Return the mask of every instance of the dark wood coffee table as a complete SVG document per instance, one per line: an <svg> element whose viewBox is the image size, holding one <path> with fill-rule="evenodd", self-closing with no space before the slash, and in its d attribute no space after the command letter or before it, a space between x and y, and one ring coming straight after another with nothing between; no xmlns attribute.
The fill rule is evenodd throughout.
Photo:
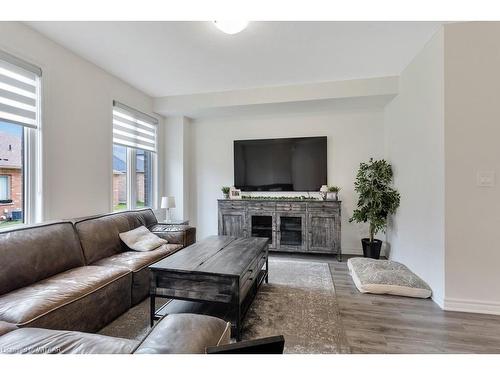
<svg viewBox="0 0 500 375"><path fill-rule="evenodd" d="M241 336L241 326L242 320L263 280L268 281L268 239L255 237L249 238L240 238L225 236L211 236L179 251L168 257L149 266L151 273L151 285L150 292L151 306L151 324L156 320L167 314L183 312L191 312L217 316L232 322L235 337L239 340ZM155 297L172 299L156 311Z"/></svg>

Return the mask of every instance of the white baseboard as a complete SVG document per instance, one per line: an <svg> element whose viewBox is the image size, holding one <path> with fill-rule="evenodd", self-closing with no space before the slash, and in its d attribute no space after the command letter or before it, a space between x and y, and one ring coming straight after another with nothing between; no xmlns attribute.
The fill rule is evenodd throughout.
<svg viewBox="0 0 500 375"><path fill-rule="evenodd" d="M469 300L450 298L444 298L444 310L448 311L452 311L465 312L487 314L500 315L500 302L485 301L477 300Z"/></svg>
<svg viewBox="0 0 500 375"><path fill-rule="evenodd" d="M342 248L342 254L349 255L363 255L363 252L361 248Z"/></svg>

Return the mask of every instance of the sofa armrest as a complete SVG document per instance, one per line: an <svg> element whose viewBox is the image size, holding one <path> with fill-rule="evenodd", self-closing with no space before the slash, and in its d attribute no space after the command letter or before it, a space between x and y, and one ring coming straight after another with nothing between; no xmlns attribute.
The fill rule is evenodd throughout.
<svg viewBox="0 0 500 375"><path fill-rule="evenodd" d="M181 244L184 248L196 242L196 228L188 225L173 225L155 224L149 228L151 232L161 238L166 239L169 243L176 244Z"/></svg>
<svg viewBox="0 0 500 375"><path fill-rule="evenodd" d="M231 324L219 318L203 315L183 313L167 315L163 318L154 326L150 332L138 345L133 352L136 354L201 354L206 353L206 347L222 345L229 343L231 328Z"/></svg>
<svg viewBox="0 0 500 375"><path fill-rule="evenodd" d="M0 336L17 329L18 328L15 324L2 321L0 321Z"/></svg>
<svg viewBox="0 0 500 375"><path fill-rule="evenodd" d="M283 354L285 340L283 336L279 335L260 339L237 342L235 343L206 348L207 354Z"/></svg>

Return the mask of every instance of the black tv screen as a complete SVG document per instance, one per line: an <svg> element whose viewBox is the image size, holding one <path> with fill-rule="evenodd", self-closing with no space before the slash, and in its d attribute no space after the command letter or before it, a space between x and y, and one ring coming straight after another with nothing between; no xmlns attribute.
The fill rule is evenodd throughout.
<svg viewBox="0 0 500 375"><path fill-rule="evenodd" d="M307 137L303 138L287 138L252 140L234 140L234 186L243 191L318 191L322 185L327 185L327 137Z"/></svg>

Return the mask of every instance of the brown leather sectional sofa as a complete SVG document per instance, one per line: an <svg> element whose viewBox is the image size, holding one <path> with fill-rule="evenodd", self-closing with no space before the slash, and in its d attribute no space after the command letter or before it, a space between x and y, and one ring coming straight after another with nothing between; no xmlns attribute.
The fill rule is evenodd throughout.
<svg viewBox="0 0 500 375"><path fill-rule="evenodd" d="M158 223L152 210L145 209L31 226L0 232L0 323L17 329L0 336L0 343L11 335L17 340L24 335L49 338L55 335L70 337L69 333L63 334L55 330L94 332L99 330L147 296L149 288L149 265L194 242L195 238L195 228L184 226L177 227L172 231L167 231ZM160 236L167 238L169 242L158 249L147 252L130 251L121 241L118 234L144 225ZM130 352L139 350L131 343L125 345L122 339L123 348L119 351L127 352L132 346ZM117 343L116 339L108 338L103 341ZM196 322L206 318L198 317ZM226 324L221 321L215 324ZM35 326L36 332L30 329Z"/></svg>
<svg viewBox="0 0 500 375"><path fill-rule="evenodd" d="M168 244L150 252L129 251L120 240L118 234L143 225L151 228L158 224L152 210L146 209L91 217L72 221L51 223L20 228L0 233L0 321L10 322L20 327L29 327L96 332L148 295L149 277L147 266L182 248L188 243L176 243L176 236L171 236ZM185 238L184 233L177 236L179 242ZM185 231L195 231L190 227L185 227Z"/></svg>

